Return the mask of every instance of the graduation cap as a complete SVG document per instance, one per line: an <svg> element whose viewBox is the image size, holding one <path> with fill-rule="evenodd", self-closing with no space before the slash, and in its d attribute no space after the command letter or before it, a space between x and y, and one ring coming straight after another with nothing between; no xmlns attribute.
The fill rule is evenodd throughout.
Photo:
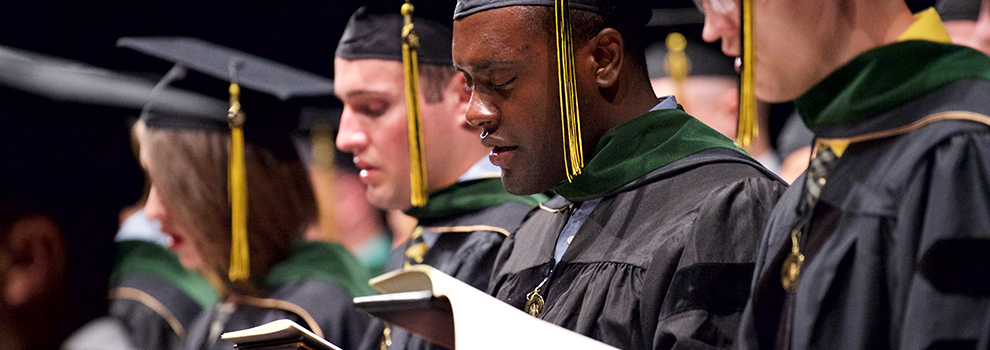
<svg viewBox="0 0 990 350"><path fill-rule="evenodd" d="M651 10L652 1L644 0L631 0L627 1L619 0L498 0L459 0L455 9L454 19L460 19L476 13L503 7L518 6L542 6L553 7L566 6L570 9L588 11L614 20L620 23L628 24L632 28L641 28L648 24L653 14Z"/></svg>
<svg viewBox="0 0 990 350"><path fill-rule="evenodd" d="M559 96L560 100L565 164L566 175L569 182L580 173L584 166L583 151L583 142L580 129L580 117L574 59L574 47L570 17L570 9L588 11L627 25L631 28L643 28L650 20L652 16L650 1L644 0L621 1L617 0L459 0L455 8L454 19L458 20L483 11L512 6L541 6L552 7L554 16Z"/></svg>
<svg viewBox="0 0 990 350"><path fill-rule="evenodd" d="M140 109L153 105L158 110L191 115L206 115L227 109L223 102L200 94L173 88L161 87L156 88L156 83L145 78L90 66L83 63L6 47L0 47L0 84L51 98L58 101L83 103L107 106Z"/></svg>
<svg viewBox="0 0 990 350"><path fill-rule="evenodd" d="M403 41L401 33L405 24L404 16L400 12L403 1L379 1L370 3L358 9L350 18L336 49L335 56L349 60L366 59L379 59L397 61L403 61L402 48ZM452 18L455 1L449 0L432 0L426 5L415 8L412 17L412 22L419 41L417 51L417 63L440 65L452 65L451 47L452 41Z"/></svg>
<svg viewBox="0 0 990 350"><path fill-rule="evenodd" d="M939 0L935 5L936 10L944 22L945 21L965 20L974 21L978 20L981 7L981 0Z"/></svg>
<svg viewBox="0 0 990 350"><path fill-rule="evenodd" d="M428 198L427 176L418 96L420 92L418 67L419 63L438 65L452 65L451 49L452 39L452 19L453 1L432 1L419 12L409 0L404 2L394 1L373 2L360 8L352 15L337 47L336 57L352 60L363 59L379 59L401 61L403 65L410 148L411 206L424 207Z"/></svg>
<svg viewBox="0 0 990 350"><path fill-rule="evenodd" d="M247 186L243 143L248 142L270 150L276 157L299 159L291 138L298 124L299 112L304 104L317 102L306 98L332 95L332 81L328 79L260 57L197 39L178 37L154 37L150 38L120 38L116 45L128 48L175 63L174 72L188 68L229 84L229 108L225 112L207 116L194 116L171 113L146 113L141 117L149 128L198 129L227 129L231 132L230 163L228 173L232 213L231 265L228 277L231 282L249 278L249 248L247 240ZM241 90L242 84L247 90ZM242 94L245 98L242 106Z"/></svg>

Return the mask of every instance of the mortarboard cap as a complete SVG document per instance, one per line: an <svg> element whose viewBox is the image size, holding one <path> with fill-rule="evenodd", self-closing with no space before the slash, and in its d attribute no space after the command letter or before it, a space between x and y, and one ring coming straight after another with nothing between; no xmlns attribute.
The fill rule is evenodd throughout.
<svg viewBox="0 0 990 350"><path fill-rule="evenodd" d="M936 10L942 19L943 21L966 20L974 21L978 20L981 7L981 0L938 0L935 6Z"/></svg>
<svg viewBox="0 0 990 350"><path fill-rule="evenodd" d="M351 17L338 44L335 56L349 60L364 59L378 59L402 61L402 29L404 25L404 17L399 13L402 1L380 1L359 8ZM452 0L436 0L416 8L413 18L413 23L419 38L419 46L417 51L419 63L438 65L451 65L452 19L454 4Z"/></svg>
<svg viewBox="0 0 990 350"><path fill-rule="evenodd" d="M620 23L629 24L631 28L643 28L652 18L651 1L645 0L632 0L628 1L616 0L569 0L569 9L589 11L614 20ZM554 0L459 0L454 11L454 20L460 19L476 13L498 8L514 6L541 6L552 7L556 4Z"/></svg>
<svg viewBox="0 0 990 350"><path fill-rule="evenodd" d="M936 0L905 0L905 3L908 5L909 9L912 13L916 13L936 5ZM975 0L975 2L979 3L979 0Z"/></svg>
<svg viewBox="0 0 990 350"><path fill-rule="evenodd" d="M298 126L300 111L305 105L320 103L316 98L333 95L333 84L331 80L266 59L198 39L177 37L157 37L153 38L121 38L116 45L129 48L175 63L174 71L188 68L228 84L230 107L225 113L205 117L173 114L144 113L141 118L151 128L229 128L231 135L229 180L232 214L231 262L228 277L232 282L249 278L249 248L247 238L247 186L244 159L244 143L248 142L269 150L277 157L285 159L299 159L291 136Z"/></svg>
<svg viewBox="0 0 990 350"><path fill-rule="evenodd" d="M269 150L279 159L293 159L297 157L290 136L297 126L300 110L307 105L326 105L332 92L332 81L328 79L260 57L197 39L178 37L154 37L150 38L121 38L116 45L128 48L175 63L179 70L189 69L202 75L191 75L175 85L188 85L193 89L208 95L226 98L227 87L217 82L230 83L233 79L238 85L241 109L247 116L243 129L246 141ZM146 111L141 118L149 127L156 128L229 130L229 121L226 107L222 113L214 113L206 116Z"/></svg>
<svg viewBox="0 0 990 350"><path fill-rule="evenodd" d="M75 102L97 105L141 109L151 105L161 111L193 115L208 115L226 110L225 102L195 93L173 88L162 88L155 90L156 83L142 77L120 73L105 69L93 67L79 62L3 47L0 51L0 84L51 98L58 101Z"/></svg>

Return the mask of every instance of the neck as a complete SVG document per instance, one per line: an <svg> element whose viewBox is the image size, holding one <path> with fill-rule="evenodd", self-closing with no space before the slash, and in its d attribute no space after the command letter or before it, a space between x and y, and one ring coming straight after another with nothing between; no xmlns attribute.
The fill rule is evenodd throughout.
<svg viewBox="0 0 990 350"><path fill-rule="evenodd" d="M818 50L823 58L821 79L866 51L896 42L901 34L914 23L914 17L903 1L895 0L878 1L874 0L864 1L848 0L835 2L835 9L837 16L837 20L833 22L835 26L833 33L821 32L832 39L820 40Z"/></svg>
<svg viewBox="0 0 990 350"><path fill-rule="evenodd" d="M607 132L615 127L650 111L659 101L646 74L644 68L643 72L629 72L631 76L624 79L620 79L618 85L615 89L615 93L600 100L593 113L597 118L583 118L582 123L594 122L592 125L582 125L582 130L594 130L591 134L583 136L587 143L584 148L586 159L590 159L592 153L601 137Z"/></svg>

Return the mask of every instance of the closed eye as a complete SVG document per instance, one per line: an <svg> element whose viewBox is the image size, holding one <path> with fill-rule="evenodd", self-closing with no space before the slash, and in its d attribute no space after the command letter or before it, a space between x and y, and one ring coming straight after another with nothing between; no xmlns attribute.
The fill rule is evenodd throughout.
<svg viewBox="0 0 990 350"><path fill-rule="evenodd" d="M504 83L500 84L492 84L492 89L497 90L504 91L510 89L511 87L510 85L516 80L515 76Z"/></svg>

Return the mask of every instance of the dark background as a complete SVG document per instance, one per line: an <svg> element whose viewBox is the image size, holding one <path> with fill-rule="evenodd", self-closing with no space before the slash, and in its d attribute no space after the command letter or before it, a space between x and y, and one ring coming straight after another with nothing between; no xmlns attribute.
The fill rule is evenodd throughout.
<svg viewBox="0 0 990 350"><path fill-rule="evenodd" d="M352 0L314 1L149 0L0 0L0 45L76 60L99 67L128 72L162 75L172 64L131 50L115 47L116 39L126 36L192 36L274 60L331 78L333 53L348 18L361 2ZM143 188L143 177L129 145L128 126L137 114L136 110L89 106L73 103L62 103L7 88L0 88L0 180L7 191L36 191L40 196L70 200L70 194L79 194L80 202L68 204L79 208L102 209L121 208L138 200Z"/></svg>

